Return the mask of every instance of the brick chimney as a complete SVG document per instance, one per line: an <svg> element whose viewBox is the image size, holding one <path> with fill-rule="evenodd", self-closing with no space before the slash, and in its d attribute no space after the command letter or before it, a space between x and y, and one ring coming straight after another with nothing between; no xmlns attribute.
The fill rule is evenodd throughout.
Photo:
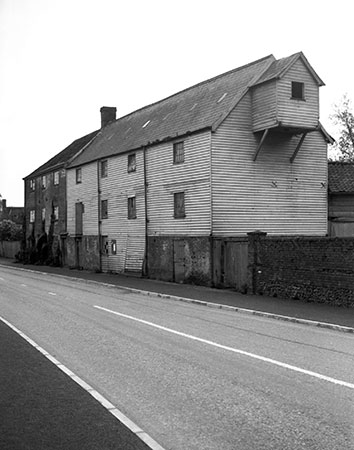
<svg viewBox="0 0 354 450"><path fill-rule="evenodd" d="M104 106L100 108L101 118L101 128L103 128L111 122L115 121L116 119L116 107L110 107Z"/></svg>

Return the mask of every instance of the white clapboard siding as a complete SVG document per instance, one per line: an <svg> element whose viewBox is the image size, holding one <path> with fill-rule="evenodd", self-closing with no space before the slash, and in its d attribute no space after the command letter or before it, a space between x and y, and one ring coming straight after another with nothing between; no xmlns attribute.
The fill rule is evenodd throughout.
<svg viewBox="0 0 354 450"><path fill-rule="evenodd" d="M283 126L295 126L313 128L317 127L319 116L319 89L318 85L300 58L294 64L277 83L278 118ZM291 85L292 81L303 82L305 91L304 94L306 100L301 100L291 99Z"/></svg>
<svg viewBox="0 0 354 450"><path fill-rule="evenodd" d="M277 124L277 106L276 102L277 98L276 91L276 80L271 80L266 82L252 88L251 92L252 100L252 112L253 130L256 131L262 130L273 127Z"/></svg>
<svg viewBox="0 0 354 450"><path fill-rule="evenodd" d="M213 229L214 235L241 235L254 230L261 230L271 234L291 234L324 235L327 231L327 147L322 135L318 131L308 134L293 164L289 161L301 136L272 138L269 134L255 162L253 159L259 140L252 131L251 116L251 97L246 95L213 136L212 143Z"/></svg>
<svg viewBox="0 0 354 450"><path fill-rule="evenodd" d="M102 235L107 236L109 243L109 253L105 262L107 270L115 272L132 271L141 271L144 257L145 247L145 213L143 151L140 150L136 152L131 152L136 154L136 171L128 173L127 166L128 154L122 154L108 158L108 177L100 179L101 200L108 200L108 219L102 219L101 226ZM136 196L136 219L128 219L128 197ZM111 254L111 246L112 240L116 240L117 246L117 255Z"/></svg>
<svg viewBox="0 0 354 450"><path fill-rule="evenodd" d="M67 227L69 235L75 235L75 204L81 201L84 205L83 222L83 235L98 235L98 208L97 185L97 163L95 162L81 167L82 173L82 182L76 185L76 169L67 169Z"/></svg>
<svg viewBox="0 0 354 450"><path fill-rule="evenodd" d="M149 147L147 151L147 173L148 191L147 195L148 209L148 235L178 235L201 236L210 234L211 217L210 168L210 132L206 131L183 138L185 155L184 163L178 164L173 164L173 141ZM185 209L186 217L182 219L174 219L174 192L185 192Z"/></svg>

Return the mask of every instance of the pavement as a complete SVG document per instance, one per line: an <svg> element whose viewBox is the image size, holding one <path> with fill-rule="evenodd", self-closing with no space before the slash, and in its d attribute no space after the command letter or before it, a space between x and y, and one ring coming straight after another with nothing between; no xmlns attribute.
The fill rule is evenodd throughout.
<svg viewBox="0 0 354 450"><path fill-rule="evenodd" d="M145 450L150 448L130 430L123 425L105 408L47 358L21 337L5 323L0 320L0 449L5 450L97 449L104 450L108 449ZM303 301L241 294L234 291L209 288L191 285L171 283L117 274L94 273L87 271L36 265L22 265L10 259L0 258L0 266L9 266L17 269L43 272L83 280L89 283L103 283L107 285L123 287L150 295L198 304L202 307L223 308L240 313L264 316L272 320L283 320L301 323L305 326L318 326L345 332L354 333L354 308L347 308Z"/></svg>

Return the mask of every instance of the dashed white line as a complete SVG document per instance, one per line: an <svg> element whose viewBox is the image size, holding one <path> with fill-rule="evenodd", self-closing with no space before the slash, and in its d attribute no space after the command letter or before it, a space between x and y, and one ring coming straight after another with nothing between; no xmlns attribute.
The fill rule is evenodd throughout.
<svg viewBox="0 0 354 450"><path fill-rule="evenodd" d="M0 316L0 320L7 325L41 353L61 370L90 394L94 398L117 419L138 437L152 450L166 450L161 446L149 435L145 432L137 425L126 416L102 395L64 365L51 355L34 341L4 318Z"/></svg>
<svg viewBox="0 0 354 450"><path fill-rule="evenodd" d="M56 296L57 294L52 292L48 292L49 295Z"/></svg>
<svg viewBox="0 0 354 450"><path fill-rule="evenodd" d="M96 305L94 307L118 316L144 324L176 335L196 341L218 348L242 355L281 367L286 369L306 375L344 387L354 389L354 384L340 380L315 372L266 357L224 345L208 340L201 338L169 328L132 316L121 313Z"/></svg>

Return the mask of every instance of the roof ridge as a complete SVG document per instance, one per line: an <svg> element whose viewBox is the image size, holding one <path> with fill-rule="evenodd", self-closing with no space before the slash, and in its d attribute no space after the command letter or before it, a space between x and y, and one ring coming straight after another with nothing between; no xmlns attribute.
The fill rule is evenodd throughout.
<svg viewBox="0 0 354 450"><path fill-rule="evenodd" d="M150 104L142 107L125 115L120 117L109 124L112 125L120 120L125 118L136 113L140 112L174 97L197 87L208 83L235 72L237 72L251 66L259 63L271 57L275 58L274 55L270 54L266 56L259 59L243 65L239 67L235 68L223 73L207 79L194 85L188 87L157 101Z"/></svg>

